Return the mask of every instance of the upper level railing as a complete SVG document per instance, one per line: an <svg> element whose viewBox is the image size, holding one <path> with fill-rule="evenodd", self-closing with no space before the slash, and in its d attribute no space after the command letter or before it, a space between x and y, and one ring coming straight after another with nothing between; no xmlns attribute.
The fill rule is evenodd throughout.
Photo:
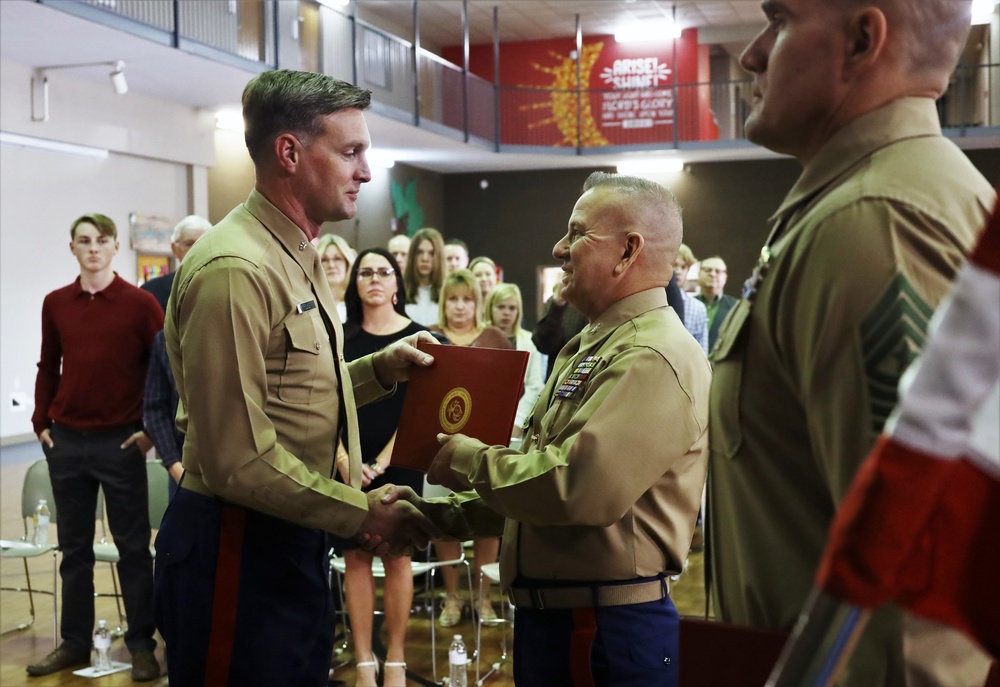
<svg viewBox="0 0 1000 687"><path fill-rule="evenodd" d="M743 124L749 111L749 80L674 84L652 94L646 89L527 88L495 84L474 75L434 53L350 15L311 0L215 0L209 3L180 0L35 0L41 3L212 59L258 71L273 68L310 69L348 80L373 92L373 111L499 152L564 149L569 154L614 148L629 150L702 147L736 147L746 145ZM961 65L953 74L948 92L937 102L942 125L952 135L965 136L977 129L1000 126L1000 64ZM612 110L620 101L647 108L618 123L613 144L601 134L598 110Z"/></svg>

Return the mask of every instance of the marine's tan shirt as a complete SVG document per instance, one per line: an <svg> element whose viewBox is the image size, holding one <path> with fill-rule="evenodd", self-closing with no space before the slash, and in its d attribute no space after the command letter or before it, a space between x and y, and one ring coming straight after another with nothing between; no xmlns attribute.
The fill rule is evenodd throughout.
<svg viewBox="0 0 1000 687"><path fill-rule="evenodd" d="M355 397L361 405L386 394L376 379L370 356L344 365L340 322L316 251L301 229L255 190L248 199L194 245L178 271L168 305L165 328L168 352L181 399L177 425L186 433L182 460L185 470L200 475L207 487L219 497L305 526L321 528L345 537L355 534L367 513L367 499L361 492L332 479L340 411L347 420L352 462L360 462ZM334 331L335 349L331 344L327 326Z"/></svg>
<svg viewBox="0 0 1000 687"><path fill-rule="evenodd" d="M667 304L664 289L656 288L631 295L615 304L564 347L524 429L524 443L520 450L486 446L473 438L464 440L455 453L451 469L480 494L477 499L467 493L452 498L452 503L462 503L466 520L441 522L457 536L488 529L489 508L506 518L501 556L501 576L504 589L517 577L545 580L618 581L681 571L699 508L706 469L707 396L711 373L703 351Z"/></svg>
<svg viewBox="0 0 1000 687"><path fill-rule="evenodd" d="M808 165L772 220L777 228L756 293L739 301L725 322L713 352L708 523L717 609L724 620L786 631L792 628L811 587L833 513L895 404L899 376L923 345L928 319L967 255L991 205L993 190L955 145L942 137L933 100L916 98L898 101L859 118L837 133ZM877 686L901 680L899 620L890 611L874 617L860 643L844 684Z"/></svg>

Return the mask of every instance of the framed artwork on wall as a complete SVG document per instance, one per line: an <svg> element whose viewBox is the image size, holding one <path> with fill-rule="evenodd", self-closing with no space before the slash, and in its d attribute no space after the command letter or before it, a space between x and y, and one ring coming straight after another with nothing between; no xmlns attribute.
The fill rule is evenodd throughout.
<svg viewBox="0 0 1000 687"><path fill-rule="evenodd" d="M170 256L172 253L171 248L172 232L177 220L173 218L151 215L143 215L132 211L129 215L130 233L130 247L138 253Z"/></svg>
<svg viewBox="0 0 1000 687"><path fill-rule="evenodd" d="M156 255L139 252L137 255L137 285L141 285L151 279L165 275L171 271L171 255Z"/></svg>

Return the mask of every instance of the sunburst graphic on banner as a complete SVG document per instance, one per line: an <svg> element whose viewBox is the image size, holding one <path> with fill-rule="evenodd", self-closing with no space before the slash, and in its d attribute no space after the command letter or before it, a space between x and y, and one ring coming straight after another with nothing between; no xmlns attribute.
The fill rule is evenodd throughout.
<svg viewBox="0 0 1000 687"><path fill-rule="evenodd" d="M549 55L556 61L555 66L547 66L536 63L531 64L535 70L552 75L553 81L550 86L553 90L549 102L538 103L519 106L522 112L533 110L550 110L552 115L540 121L528 123L529 130L555 124L563 137L555 146L576 146L578 134L577 104L578 100L577 88L578 86L576 60L549 51ZM587 94L583 94L579 122L582 128L581 144L585 147L609 146L609 142L600 132L592 113L591 102ZM580 81L589 85L591 72L603 49L603 41L583 46L580 62Z"/></svg>

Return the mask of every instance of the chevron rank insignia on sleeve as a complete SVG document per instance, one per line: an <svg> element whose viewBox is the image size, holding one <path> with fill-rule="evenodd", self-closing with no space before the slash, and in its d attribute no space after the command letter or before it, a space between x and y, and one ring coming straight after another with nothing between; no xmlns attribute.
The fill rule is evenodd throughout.
<svg viewBox="0 0 1000 687"><path fill-rule="evenodd" d="M903 373L924 347L928 324L934 310L915 290L903 274L899 274L891 282L880 299L872 308L859 326L870 405L872 432L880 432L898 400L898 384Z"/></svg>

